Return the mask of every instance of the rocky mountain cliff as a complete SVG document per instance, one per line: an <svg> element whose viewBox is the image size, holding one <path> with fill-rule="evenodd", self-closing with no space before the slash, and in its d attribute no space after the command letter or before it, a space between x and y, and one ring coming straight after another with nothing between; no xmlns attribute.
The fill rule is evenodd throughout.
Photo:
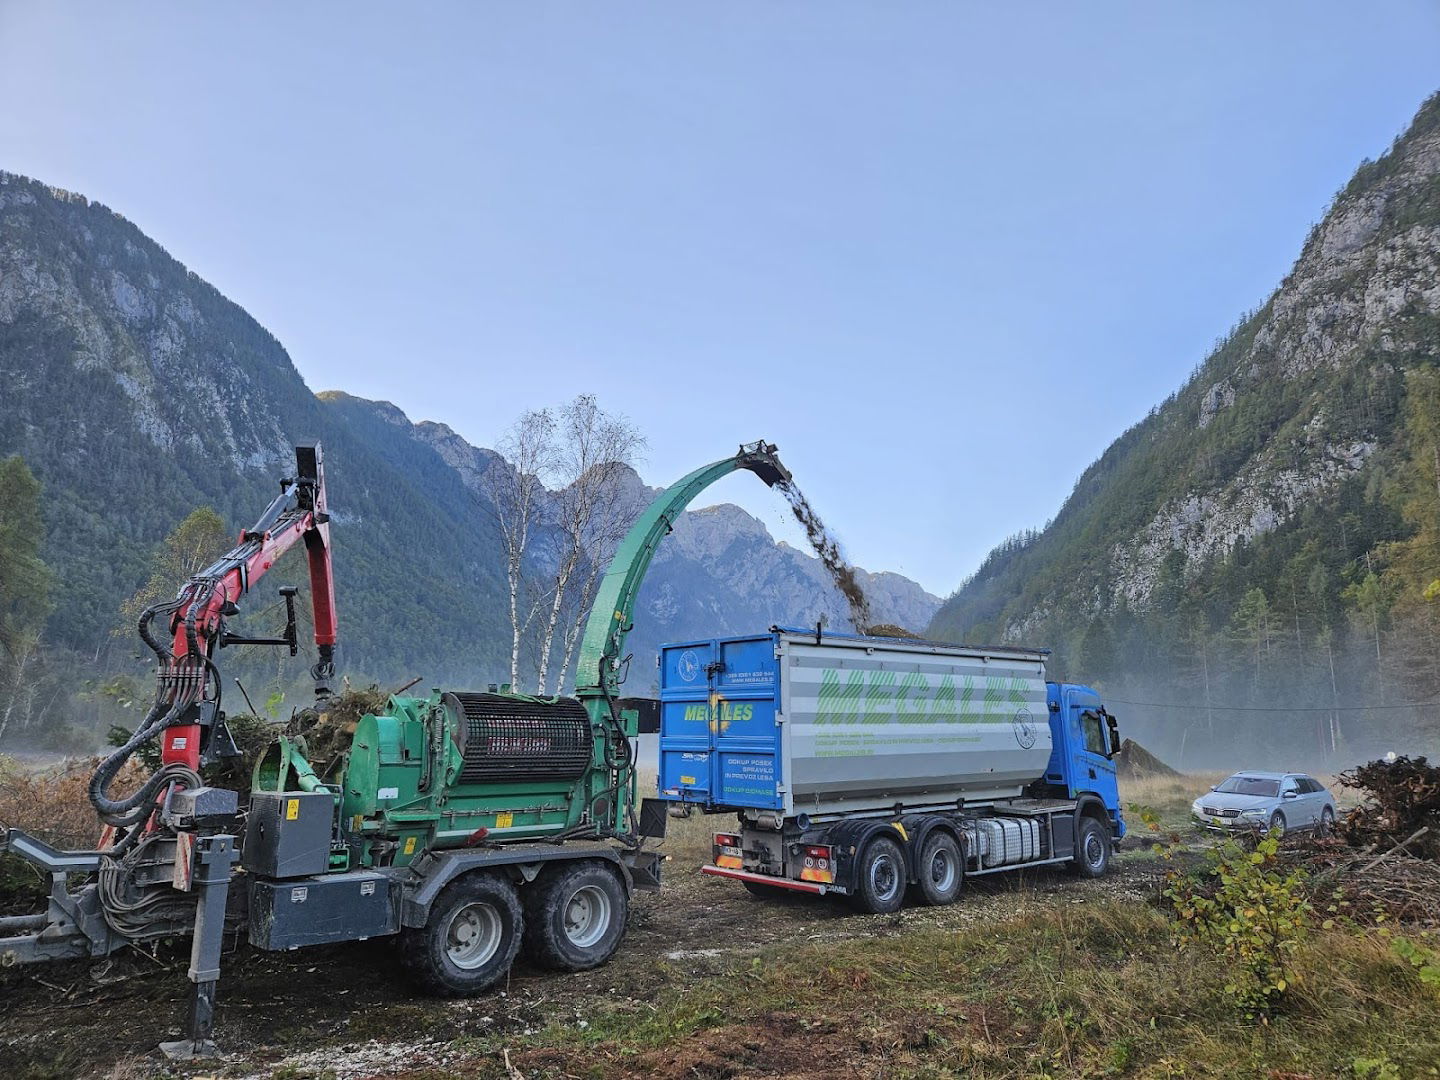
<svg viewBox="0 0 1440 1080"><path fill-rule="evenodd" d="M0 173L0 455L21 454L44 486L47 561L57 575L56 606L47 635L52 646L85 656L99 670L123 663L132 643L115 635L121 601L142 582L153 546L194 506L211 505L237 530L251 521L273 496L276 478L293 469L293 441L322 438L331 490L344 666L354 674L391 680L421 674L428 680L477 685L506 678L508 647L501 556L492 517L478 500L484 471L505 462L438 423L413 423L393 404L311 392L279 342L253 319L108 207L17 175ZM809 623L822 614L838 625L843 607L810 557L773 542L759 522L730 506L694 512L679 523L647 583L632 643L638 656L663 639L764 628L775 621ZM905 625L923 626L940 602L904 578L874 574L877 614ZM274 582L304 581L300 563Z"/></svg>
<svg viewBox="0 0 1440 1080"><path fill-rule="evenodd" d="M929 632L947 638L1020 640L1055 647L1060 668L1137 691L1143 671L1150 698L1171 701L1206 687L1210 700L1330 704L1403 701L1439 688L1433 662L1412 663L1422 640L1433 642L1435 614L1422 597L1440 566L1419 557L1440 512L1436 498L1435 389L1440 349L1440 98L1431 98L1386 155L1363 164L1309 237L1293 269L1270 298L1239 322L1184 386L1123 435L1082 476L1050 525L999 546L937 614Z"/></svg>

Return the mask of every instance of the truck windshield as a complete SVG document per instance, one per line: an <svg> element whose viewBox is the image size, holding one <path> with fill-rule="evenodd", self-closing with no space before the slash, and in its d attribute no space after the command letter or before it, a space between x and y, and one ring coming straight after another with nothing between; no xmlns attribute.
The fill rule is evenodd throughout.
<svg viewBox="0 0 1440 1080"><path fill-rule="evenodd" d="M1272 797L1279 796L1279 781L1271 779L1266 779L1242 776L1237 775L1229 778L1215 789L1219 792Z"/></svg>

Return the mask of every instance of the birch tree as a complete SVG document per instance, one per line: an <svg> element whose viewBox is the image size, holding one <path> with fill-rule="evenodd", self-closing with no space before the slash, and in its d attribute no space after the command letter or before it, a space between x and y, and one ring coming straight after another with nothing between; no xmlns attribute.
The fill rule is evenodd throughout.
<svg viewBox="0 0 1440 1080"><path fill-rule="evenodd" d="M521 646L541 606L527 590L526 557L545 508L548 494L544 479L556 467L555 418L548 408L524 412L502 439L496 451L505 459L505 465L495 464L485 472L482 482L498 522L505 556L509 619L511 632L510 679L512 689L521 690Z"/></svg>
<svg viewBox="0 0 1440 1080"><path fill-rule="evenodd" d="M594 395L582 394L559 409L556 421L554 476L558 554L538 649L538 686L540 694L548 694L553 670L557 693L572 660L580 633L606 563L630 521L631 509L622 497L620 482L645 445L643 437L627 418L601 409ZM551 665L558 637L564 653L559 666ZM568 609L572 619L561 624Z"/></svg>

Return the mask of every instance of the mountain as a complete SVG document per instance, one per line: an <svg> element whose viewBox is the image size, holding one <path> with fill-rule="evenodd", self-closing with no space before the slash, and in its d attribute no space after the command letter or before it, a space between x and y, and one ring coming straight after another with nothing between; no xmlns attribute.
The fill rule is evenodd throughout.
<svg viewBox="0 0 1440 1080"><path fill-rule="evenodd" d="M493 514L485 504L480 476L506 462L439 423L412 423L398 407L337 392L313 394L278 341L247 314L113 211L94 201L0 171L0 457L19 453L43 485L46 560L56 575L55 608L45 635L50 647L85 659L93 674L125 664L134 640L116 634L120 603L144 581L154 547L192 508L210 505L236 530L252 521L274 495L277 478L293 470L293 443L314 437L323 440L332 511L344 670L355 676L472 686L509 678L503 561ZM678 522L642 592L633 647L642 656L662 640L768 627L775 621L808 623L823 614L839 626L843 607L813 558L774 542L759 522L732 506L693 511ZM878 616L914 627L926 623L940 601L898 575L872 575ZM299 559L273 583L304 582ZM268 607L268 579L251 607ZM677 477L699 462L680 462Z"/></svg>
<svg viewBox="0 0 1440 1080"><path fill-rule="evenodd" d="M1435 738L1434 711L1396 708L1440 695L1440 602L1435 601L1440 530L1440 98L1437 94L1380 160L1364 162L1309 236L1290 274L1257 310L1243 317L1184 385L1118 439L1083 474L1051 523L1002 543L938 612L928 633L950 639L1023 641L1054 647L1057 670L1100 683L1128 698L1187 707L1142 713L1171 747L1203 716L1210 733L1234 730L1244 745L1281 744L1295 737L1338 758L1343 750L1396 738ZM1218 705L1266 710L1217 718Z"/></svg>

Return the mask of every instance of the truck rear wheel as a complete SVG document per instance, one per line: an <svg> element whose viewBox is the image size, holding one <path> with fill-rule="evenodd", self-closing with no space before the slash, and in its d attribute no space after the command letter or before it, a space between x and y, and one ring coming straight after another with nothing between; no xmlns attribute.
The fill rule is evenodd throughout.
<svg viewBox="0 0 1440 1080"><path fill-rule="evenodd" d="M872 838L863 850L857 869L857 886L852 898L853 905L860 911L877 914L895 912L903 905L907 876L904 855L898 842L883 834Z"/></svg>
<svg viewBox="0 0 1440 1080"><path fill-rule="evenodd" d="M596 967L610 958L620 944L627 926L629 899L623 883L609 867L589 860L559 865L525 889L526 923L525 954L538 965L555 970L576 971Z"/></svg>
<svg viewBox="0 0 1440 1080"><path fill-rule="evenodd" d="M1071 868L1077 875L1088 878L1099 878L1107 872L1111 847L1106 828L1094 817L1086 816L1079 819L1076 840L1076 853Z"/></svg>
<svg viewBox="0 0 1440 1080"><path fill-rule="evenodd" d="M465 996L477 994L491 987L507 973L520 946L524 921L515 887L507 880L485 873L469 873L446 887L435 900L425 926L404 931L400 941L401 961L420 985L429 992L443 996Z"/></svg>
<svg viewBox="0 0 1440 1080"><path fill-rule="evenodd" d="M924 841L917 866L917 892L924 903L934 906L948 905L958 899L963 883L963 862L958 844L950 833L936 828Z"/></svg>

